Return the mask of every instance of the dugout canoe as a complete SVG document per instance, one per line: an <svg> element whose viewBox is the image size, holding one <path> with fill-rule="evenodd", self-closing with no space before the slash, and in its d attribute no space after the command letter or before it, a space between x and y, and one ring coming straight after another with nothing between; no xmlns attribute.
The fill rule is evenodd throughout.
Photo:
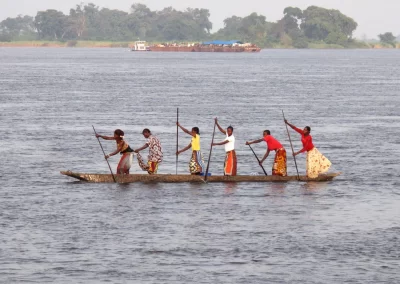
<svg viewBox="0 0 400 284"><path fill-rule="evenodd" d="M114 175L118 183L131 183L135 182L152 183L183 183L187 182L194 183L204 183L204 177L195 175L155 174L156 175L140 174L130 174L128 175ZM283 177L279 176L249 175L225 176L216 175L207 177L207 182L279 182L298 181L298 176L289 176ZM114 182L111 174L100 174L78 173L67 171L61 171L60 173L67 176L83 181L97 183L110 183ZM317 178L309 178L305 176L300 176L300 181L309 182L307 181L321 182L330 181L337 176L341 174L339 173L320 174Z"/></svg>

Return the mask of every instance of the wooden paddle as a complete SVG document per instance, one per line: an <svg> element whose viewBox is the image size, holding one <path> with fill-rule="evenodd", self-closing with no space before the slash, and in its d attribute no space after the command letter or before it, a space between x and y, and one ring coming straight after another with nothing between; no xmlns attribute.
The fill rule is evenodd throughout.
<svg viewBox="0 0 400 284"><path fill-rule="evenodd" d="M265 175L268 176L267 172L265 170L256 154L251 146L252 145L248 145L253 153L257 160Z"/></svg>
<svg viewBox="0 0 400 284"><path fill-rule="evenodd" d="M109 163L107 159L105 157L106 155L103 148L101 143L98 137L96 137L98 141L104 155L104 157L107 163L109 168L114 181L115 183L116 181L116 180L111 168ZM97 133L93 125L92 125L95 135L97 134Z"/></svg>
<svg viewBox="0 0 400 284"><path fill-rule="evenodd" d="M285 124L287 131L288 137L290 142L292 153L294 160L297 173L298 180L300 180L299 173L297 165L296 158L294 155L294 151L290 135L286 122ZM286 120L285 117L283 110L282 111L284 121Z"/></svg>
<svg viewBox="0 0 400 284"><path fill-rule="evenodd" d="M177 119L176 134L176 174L177 176L178 166L178 153L177 155L178 151L178 134L179 126L178 128L179 116L179 108L177 108Z"/></svg>
<svg viewBox="0 0 400 284"><path fill-rule="evenodd" d="M206 169L204 181L206 182L208 177L209 166L211 157L212 149L214 141L215 130L216 126L216 122L215 121L214 126L212 138L210 150L207 164L207 168Z"/></svg>

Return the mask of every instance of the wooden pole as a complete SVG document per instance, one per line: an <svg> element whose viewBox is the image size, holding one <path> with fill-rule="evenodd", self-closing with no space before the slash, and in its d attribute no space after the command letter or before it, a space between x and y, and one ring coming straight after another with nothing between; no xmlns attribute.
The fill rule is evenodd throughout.
<svg viewBox="0 0 400 284"><path fill-rule="evenodd" d="M268 175L261 163L259 159L251 146L252 145L248 145L256 158L259 164L263 171L266 176Z"/></svg>
<svg viewBox="0 0 400 284"><path fill-rule="evenodd" d="M177 176L178 168L178 152L177 154L178 150L178 132L179 128L177 124L176 128L176 174ZM177 123L179 122L179 108L177 108Z"/></svg>
<svg viewBox="0 0 400 284"><path fill-rule="evenodd" d="M297 165L296 158L294 155L294 151L290 135L286 122L285 123L285 124L287 132L291 147L292 153L294 160L297 173L298 180L300 180L299 173ZM282 113L284 121L286 120L285 117L283 110L282 109Z"/></svg>
<svg viewBox="0 0 400 284"><path fill-rule="evenodd" d="M98 141L104 155L104 157L108 165L110 171L113 178L114 182L116 182L116 180L111 168L109 163L107 159L105 157L106 155L103 148L101 143L98 137L96 137ZM95 134L97 134L97 133L93 125L92 126Z"/></svg>
<svg viewBox="0 0 400 284"><path fill-rule="evenodd" d="M206 169L204 181L206 182L207 181L209 168L211 156L212 150L213 145L212 145L214 142L214 138L216 125L216 121L214 124L214 126L212 138L210 150L207 164L207 168Z"/></svg>

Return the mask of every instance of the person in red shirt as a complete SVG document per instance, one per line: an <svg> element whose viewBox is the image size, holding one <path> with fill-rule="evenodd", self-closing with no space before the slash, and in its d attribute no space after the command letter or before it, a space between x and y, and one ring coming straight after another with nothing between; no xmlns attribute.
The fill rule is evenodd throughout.
<svg viewBox="0 0 400 284"><path fill-rule="evenodd" d="M290 127L301 135L301 140L303 145L302 149L294 153L293 152L293 157L301 153L307 152L306 161L306 169L307 177L312 178L317 178L319 174L324 173L328 171L331 165L331 163L326 157L322 155L314 145L312 140L312 136L310 135L311 129L308 125L302 130L291 124L285 119L285 123L290 126Z"/></svg>
<svg viewBox="0 0 400 284"><path fill-rule="evenodd" d="M270 151L275 151L275 155L274 162L272 169L272 175L287 176L287 162L286 151L280 142L271 135L269 130L263 130L263 137L257 140L251 141L246 141L246 145L263 142L264 140L267 144L267 150L264 156L260 161L260 166L269 155Z"/></svg>

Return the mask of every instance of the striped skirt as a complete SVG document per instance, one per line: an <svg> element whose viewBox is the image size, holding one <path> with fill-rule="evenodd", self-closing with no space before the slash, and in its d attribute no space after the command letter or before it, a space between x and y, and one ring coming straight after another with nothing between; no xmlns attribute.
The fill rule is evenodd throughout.
<svg viewBox="0 0 400 284"><path fill-rule="evenodd" d="M287 161L286 150L283 148L281 148L276 150L275 157L272 169L272 175L285 176L287 176Z"/></svg>
<svg viewBox="0 0 400 284"><path fill-rule="evenodd" d="M189 164L189 169L191 174L199 174L203 172L205 170L204 163L202 155L200 151L192 151L192 155Z"/></svg>
<svg viewBox="0 0 400 284"><path fill-rule="evenodd" d="M324 156L314 147L313 149L307 152L306 163L306 171L307 177L312 178L317 178L319 174L324 173L328 171L331 165L331 162Z"/></svg>
<svg viewBox="0 0 400 284"><path fill-rule="evenodd" d="M234 149L233 151L226 152L226 156L224 166L224 175L235 176L237 175L237 157Z"/></svg>
<svg viewBox="0 0 400 284"><path fill-rule="evenodd" d="M128 153L124 153L121 158L117 167L117 174L128 174L132 164L132 160L133 156L132 152L126 152Z"/></svg>

